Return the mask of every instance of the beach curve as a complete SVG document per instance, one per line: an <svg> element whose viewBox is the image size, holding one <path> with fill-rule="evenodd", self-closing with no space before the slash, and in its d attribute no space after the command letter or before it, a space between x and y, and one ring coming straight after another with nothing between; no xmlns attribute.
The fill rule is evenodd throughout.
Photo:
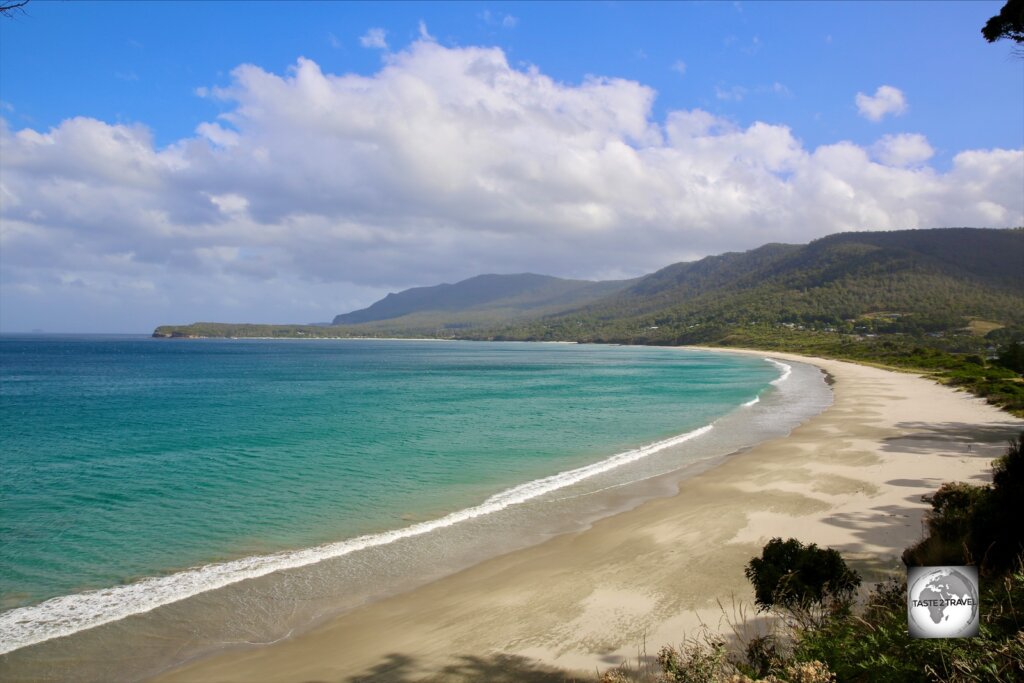
<svg viewBox="0 0 1024 683"><path fill-rule="evenodd" d="M271 646L224 652L164 674L159 681L403 680L444 675L444 680L471 680L488 662L529 672L563 670L582 677L635 657L642 642L653 648L679 641L694 627L727 628L722 603L741 613L751 597L741 567L773 536L791 536L839 549L870 580L900 569L899 552L920 537L921 496L949 480L984 481L991 463L1024 422L971 397L921 377L843 362L788 354L728 350L814 364L834 378L835 404L785 437L767 441L679 484L677 494L597 522L590 528L504 555L406 593L357 609L295 638Z"/></svg>

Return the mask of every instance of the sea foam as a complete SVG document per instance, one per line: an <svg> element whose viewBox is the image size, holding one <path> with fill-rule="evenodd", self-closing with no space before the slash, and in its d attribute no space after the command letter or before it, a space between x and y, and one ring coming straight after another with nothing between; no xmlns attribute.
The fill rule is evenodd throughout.
<svg viewBox="0 0 1024 683"><path fill-rule="evenodd" d="M479 505L451 513L443 517L398 529L304 549L259 556L251 556L227 562L205 565L166 576L147 578L134 583L53 598L39 604L0 613L0 654L112 622L248 579L261 577L276 571L297 568L437 530L467 520L494 513L571 485L698 437L710 431L714 426L706 425L692 431L618 454L596 463L525 483L493 495Z"/></svg>
<svg viewBox="0 0 1024 683"><path fill-rule="evenodd" d="M465 521L494 513L577 483L704 435L713 429L712 423L686 433L617 454L599 462L528 482L495 494L478 505L454 512L436 519L389 531L298 550L246 557L227 562L204 565L165 576L147 578L133 583L52 598L41 603L0 613L0 655L32 645L110 623L200 594L278 571L306 566L426 533ZM781 375L770 383L777 386L789 378L792 370L790 365L768 358L764 358L782 370ZM748 407L758 402L759 397L743 405Z"/></svg>
<svg viewBox="0 0 1024 683"><path fill-rule="evenodd" d="M782 370L782 374L776 379L770 382L771 384L777 386L788 379L792 371L792 366L777 360L770 358L764 358L765 361L773 364Z"/></svg>

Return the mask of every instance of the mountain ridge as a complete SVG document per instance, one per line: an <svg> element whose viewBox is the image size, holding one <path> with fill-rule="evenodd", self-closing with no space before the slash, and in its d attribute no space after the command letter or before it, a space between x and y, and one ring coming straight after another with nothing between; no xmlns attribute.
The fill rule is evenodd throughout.
<svg viewBox="0 0 1024 683"><path fill-rule="evenodd" d="M452 284L447 283L431 286L410 288L397 293L392 293L366 308L335 316L333 325L356 324L392 320L413 314L472 311L486 307L492 309L508 309L521 311L523 315L557 306L569 307L596 300L628 285L632 280L612 281L573 280L531 273L501 275L495 274L478 275Z"/></svg>
<svg viewBox="0 0 1024 683"><path fill-rule="evenodd" d="M738 326L759 324L803 326L852 332L861 318L889 313L888 324L870 323L868 327L894 333L922 334L932 330L962 327L969 318L981 318L998 327L1024 325L1024 229L944 228L836 233L802 245L769 243L745 252L731 252L670 265L634 280L602 281L571 280L530 273L481 275L454 283L414 288L391 294L368 307L336 316L331 327L206 324L158 327L153 336L434 336L446 338L602 341L629 343L715 343Z"/></svg>

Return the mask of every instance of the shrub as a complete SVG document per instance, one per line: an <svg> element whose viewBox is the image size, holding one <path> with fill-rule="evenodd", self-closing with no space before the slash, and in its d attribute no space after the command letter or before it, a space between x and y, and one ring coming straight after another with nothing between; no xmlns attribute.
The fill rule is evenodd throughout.
<svg viewBox="0 0 1024 683"><path fill-rule="evenodd" d="M662 647L657 656L657 660L663 671L662 681L674 683L712 683L723 680L732 670L727 660L726 641L721 637L704 630L701 636L689 640L678 649L671 646Z"/></svg>
<svg viewBox="0 0 1024 683"><path fill-rule="evenodd" d="M773 608L782 609L801 621L822 614L829 614L847 611L861 582L859 574L849 568L838 552L830 548L822 550L812 543L806 546L796 539L773 538L763 549L761 557L752 558L745 570L745 575L753 583L758 611L767 611Z"/></svg>
<svg viewBox="0 0 1024 683"><path fill-rule="evenodd" d="M923 498L933 506L926 516L927 536L904 552L903 559L908 566L975 563L984 575L998 575L1010 570L1016 559L1024 550L1024 527L1017 521L1024 518L1024 434L1011 441L1006 454L993 462L993 485L979 486L959 482L943 484L935 494Z"/></svg>

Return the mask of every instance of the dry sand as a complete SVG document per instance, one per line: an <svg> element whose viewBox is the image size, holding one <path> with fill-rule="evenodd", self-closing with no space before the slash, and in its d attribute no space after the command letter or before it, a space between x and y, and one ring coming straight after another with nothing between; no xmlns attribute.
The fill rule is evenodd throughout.
<svg viewBox="0 0 1024 683"><path fill-rule="evenodd" d="M591 528L496 558L413 591L360 608L293 639L251 650L224 652L164 675L159 681L527 681L558 681L590 677L627 659L635 661L639 648L654 653L661 645L677 643L703 623L726 632L738 613L753 616L751 591L742 568L772 536L793 537L838 549L870 581L901 570L900 551L921 536L922 497L946 481L984 482L991 464L1024 422L969 396L916 376L828 360L752 351L758 355L811 362L834 376L835 405L783 438L768 441L680 484L677 496L650 501L631 511L597 522Z"/></svg>

